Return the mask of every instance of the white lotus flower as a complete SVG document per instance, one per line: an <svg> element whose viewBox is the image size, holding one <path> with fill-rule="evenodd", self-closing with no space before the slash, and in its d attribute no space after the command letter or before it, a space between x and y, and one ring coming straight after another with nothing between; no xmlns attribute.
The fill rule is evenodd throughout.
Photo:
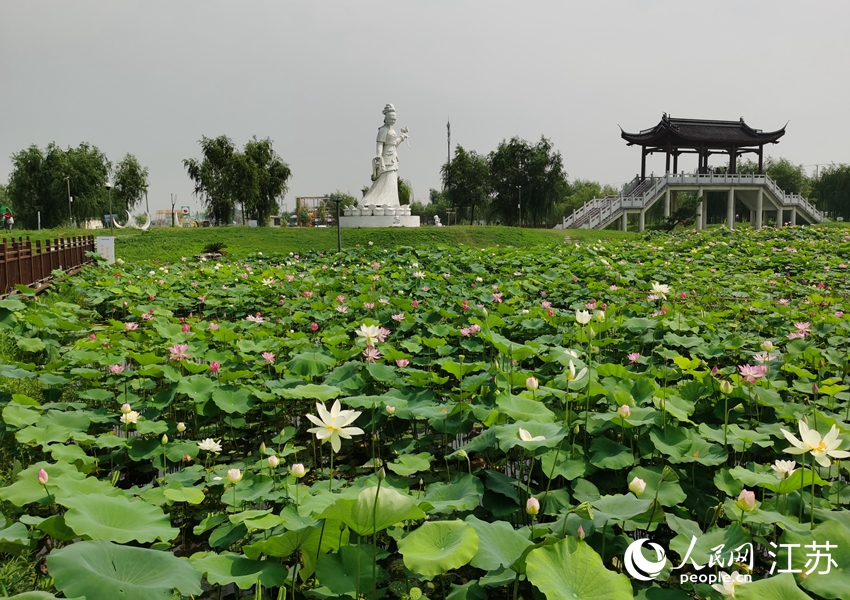
<svg viewBox="0 0 850 600"><path fill-rule="evenodd" d="M575 318L577 323L581 325L585 325L589 323L591 319L591 314L586 310L580 310L582 311L577 310L575 313Z"/></svg>
<svg viewBox="0 0 850 600"><path fill-rule="evenodd" d="M340 438L351 439L352 435L359 435L365 433L362 429L355 427L345 427L360 417L361 411L341 410L340 402L336 399L329 413L323 403L317 403L316 406L319 417L309 414L305 416L318 427L308 429L308 433L314 433L319 440L330 439L334 452L338 452L341 446Z"/></svg>
<svg viewBox="0 0 850 600"><path fill-rule="evenodd" d="M518 432L520 440L527 442L545 441L546 440L545 436L540 435L536 436L532 436L530 432L520 427Z"/></svg>
<svg viewBox="0 0 850 600"><path fill-rule="evenodd" d="M776 460L774 464L771 467L779 477L781 479L785 479L789 477L793 474L796 469L797 461L790 461Z"/></svg>
<svg viewBox="0 0 850 600"><path fill-rule="evenodd" d="M665 284L661 284L658 282L652 282L652 291L666 300L666 294L670 294L670 289L669 285Z"/></svg>
<svg viewBox="0 0 850 600"><path fill-rule="evenodd" d="M748 579L743 575L734 570L731 575L724 572L720 572L719 577L721 583L716 584L712 584L712 587L726 597L735 597L735 587L743 584L748 583Z"/></svg>
<svg viewBox="0 0 850 600"><path fill-rule="evenodd" d="M368 346L373 346L379 339L381 335L380 326L369 326L362 324L355 332L359 334L358 341L364 342Z"/></svg>
<svg viewBox="0 0 850 600"><path fill-rule="evenodd" d="M582 379L587 373L587 367L583 367L577 374L576 372L576 368L572 360L571 360L568 367L568 371L566 374L567 381L570 382L576 381Z"/></svg>
<svg viewBox="0 0 850 600"><path fill-rule="evenodd" d="M794 446L784 451L793 454L800 454L811 453L814 459L823 467L830 467L830 457L839 459L850 457L850 452L837 450L842 441L838 438L839 432L836 426L832 425L829 432L822 439L819 431L809 428L805 421L800 421L798 425L802 441L798 439L792 434L784 429L780 430L785 437Z"/></svg>
<svg viewBox="0 0 850 600"><path fill-rule="evenodd" d="M222 451L222 447L220 443L211 438L207 438L198 443L199 449L211 452L215 452L217 453Z"/></svg>
<svg viewBox="0 0 850 600"><path fill-rule="evenodd" d="M124 413L120 416L120 421L125 424L133 424L137 423L139 416L140 418L140 413L131 410L130 412Z"/></svg>

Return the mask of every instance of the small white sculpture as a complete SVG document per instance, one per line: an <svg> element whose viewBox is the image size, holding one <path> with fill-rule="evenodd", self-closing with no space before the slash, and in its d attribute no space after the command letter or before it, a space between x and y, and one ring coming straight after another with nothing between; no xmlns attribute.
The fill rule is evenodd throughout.
<svg viewBox="0 0 850 600"><path fill-rule="evenodd" d="M435 226L440 227L442 226L442 224L439 216L435 215L434 220Z"/></svg>
<svg viewBox="0 0 850 600"><path fill-rule="evenodd" d="M395 207L399 206L398 189L398 162L397 147L409 137L407 127L401 129L401 135L398 135L392 127L396 120L396 113L393 104L387 104L383 110L384 118L384 125L378 129L376 155L373 161L372 177L373 183L363 199L363 204L374 204Z"/></svg>

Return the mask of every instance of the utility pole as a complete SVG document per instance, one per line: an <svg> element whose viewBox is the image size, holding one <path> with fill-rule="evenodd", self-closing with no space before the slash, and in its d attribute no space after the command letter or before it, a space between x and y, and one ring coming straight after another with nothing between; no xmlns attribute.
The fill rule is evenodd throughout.
<svg viewBox="0 0 850 600"><path fill-rule="evenodd" d="M172 227L175 227L175 210L174 210L176 203L176 196L175 194L171 194L171 202L172 208L171 212L172 216Z"/></svg>
<svg viewBox="0 0 850 600"><path fill-rule="evenodd" d="M69 210L69 221L73 222L72 211L72 199L70 191L70 176L66 176L66 180L68 192Z"/></svg>

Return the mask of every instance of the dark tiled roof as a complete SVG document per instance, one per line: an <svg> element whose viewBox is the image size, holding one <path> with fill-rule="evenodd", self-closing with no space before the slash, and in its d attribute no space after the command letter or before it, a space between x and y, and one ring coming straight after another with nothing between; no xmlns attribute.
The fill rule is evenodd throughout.
<svg viewBox="0 0 850 600"><path fill-rule="evenodd" d="M770 132L754 129L747 125L742 118L738 121L728 121L670 118L665 115L657 126L635 133L622 132L622 138L631 144L646 146L673 146L716 145L756 146L768 143L775 143L785 132L785 128Z"/></svg>

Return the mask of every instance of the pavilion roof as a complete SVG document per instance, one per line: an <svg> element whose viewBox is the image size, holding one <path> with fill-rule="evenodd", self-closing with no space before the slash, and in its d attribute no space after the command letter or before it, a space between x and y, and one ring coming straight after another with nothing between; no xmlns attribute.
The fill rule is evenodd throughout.
<svg viewBox="0 0 850 600"><path fill-rule="evenodd" d="M745 123L743 117L738 121L730 121L672 118L665 114L660 122L652 128L642 130L638 133L629 133L622 130L622 138L632 145L663 147L680 147L713 146L724 147L759 146L769 143L776 143L785 133L785 127L775 131L767 132L753 128Z"/></svg>

